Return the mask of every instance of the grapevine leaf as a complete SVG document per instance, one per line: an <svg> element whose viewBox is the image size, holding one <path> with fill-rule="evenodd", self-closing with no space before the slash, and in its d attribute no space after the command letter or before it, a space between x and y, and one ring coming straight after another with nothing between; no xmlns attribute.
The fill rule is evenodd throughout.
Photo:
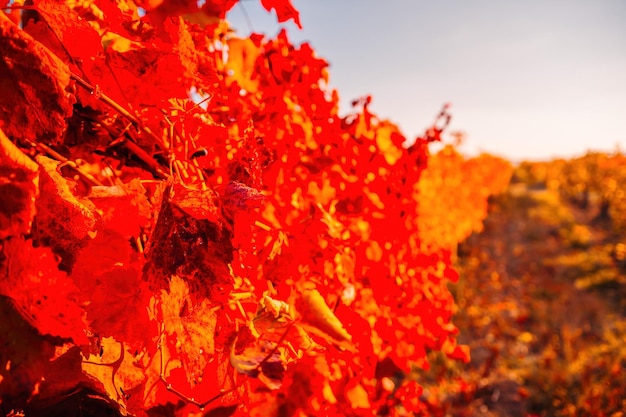
<svg viewBox="0 0 626 417"><path fill-rule="evenodd" d="M145 377L142 367L137 365L133 354L129 347L122 342L118 342L114 338L108 337L100 339L101 347L101 352L93 353L84 358L82 362L82 369L84 373L101 385L104 391L110 399L118 404L122 413L127 416L127 397L130 393L134 393L143 384Z"/></svg>
<svg viewBox="0 0 626 417"><path fill-rule="evenodd" d="M77 345L88 344L86 333L87 327L84 321L84 312L78 303L78 290L72 281L68 278L64 272L59 271L55 257L49 248L33 248L31 242L15 238L4 242L4 257L10 261L5 261L2 270L2 277L0 281L0 293L11 298L15 306L25 319L42 334L48 334L65 338L71 338Z"/></svg>
<svg viewBox="0 0 626 417"><path fill-rule="evenodd" d="M216 310L206 298L197 304L193 304L187 283L181 277L173 276L170 281L169 291L161 290L161 311L165 334L176 339L175 343L177 354L181 361L189 381L192 385L202 381L204 370L215 351L214 338L216 323Z"/></svg>
<svg viewBox="0 0 626 417"><path fill-rule="evenodd" d="M284 349L280 349L272 342L264 338L258 339L254 336L248 328L243 328L239 332L231 347L230 354L230 363L238 372L254 378L259 378L269 389L277 389L281 387L287 360L284 355Z"/></svg>
<svg viewBox="0 0 626 417"><path fill-rule="evenodd" d="M31 324L31 320L24 316L24 312L20 312L15 300L4 295L0 295L0 346L0 363L12 365L0 367L0 395L3 407L14 408L19 408L27 398L31 397L35 386L41 382L46 368L54 354L54 345L46 338L42 338L39 332ZM4 294L5 280L3 272L0 293ZM3 270L6 265L2 265Z"/></svg>
<svg viewBox="0 0 626 417"><path fill-rule="evenodd" d="M98 215L90 201L75 196L70 181L66 180L57 170L59 163L43 156L38 156L37 161L40 166L40 195L36 202L37 214L35 218L35 238L51 246L62 257L63 266L68 267L72 265L77 251L89 241L95 230L98 219Z"/></svg>
<svg viewBox="0 0 626 417"><path fill-rule="evenodd" d="M345 394L346 398L350 404L353 409L361 408L364 409L369 409L371 406L369 399L368 393L360 383L358 379L353 379L349 381L345 389Z"/></svg>
<svg viewBox="0 0 626 417"><path fill-rule="evenodd" d="M302 27L299 16L299 12L292 5L290 0L261 0L262 5L266 10L271 12L274 8L279 22L284 22L293 19L294 23L302 30Z"/></svg>
<svg viewBox="0 0 626 417"><path fill-rule="evenodd" d="M126 184L111 186L95 186L90 189L88 199L93 202L97 209L101 214L101 218L104 223L106 228L114 232L118 233L125 238L135 237L139 236L141 229L149 226L152 208L146 197L146 192L139 179L135 179Z"/></svg>
<svg viewBox="0 0 626 417"><path fill-rule="evenodd" d="M226 65L229 74L229 78L237 82L240 87L251 93L256 93L258 89L258 85L259 81L254 76L256 61L260 54L260 48L250 39L244 39L234 38L228 41L229 55Z"/></svg>
<svg viewBox="0 0 626 417"><path fill-rule="evenodd" d="M64 132L67 117L72 113L72 96L69 92L70 74L68 67L42 45L12 22L5 13L0 13L0 92L0 127L9 137L45 140L55 143L59 141Z"/></svg>
<svg viewBox="0 0 626 417"><path fill-rule="evenodd" d="M234 7L239 0L207 0L203 7L203 11L209 16L213 16L219 19L224 19L228 11Z"/></svg>
<svg viewBox="0 0 626 417"><path fill-rule="evenodd" d="M94 271L93 278L100 283L90 298L90 303L86 309L93 329L101 335L113 336L125 341L130 346L137 349L146 345L157 333L156 327L149 325L149 319L146 309L151 293L146 283L141 280L141 271L135 265L113 267L108 270Z"/></svg>
<svg viewBox="0 0 626 417"><path fill-rule="evenodd" d="M178 275L188 279L193 293L201 294L217 299L223 298L232 284L228 264L233 259L233 250L229 230L223 226L225 222L217 204L217 196L212 190L195 190L186 188L180 184L175 183L164 190L156 224L147 249L148 255L149 278L155 286L164 287L172 275Z"/></svg>
<svg viewBox="0 0 626 417"><path fill-rule="evenodd" d="M21 180L24 175L28 176L28 174L36 173L38 169L38 165L27 156L14 144L10 141L4 132L0 128L0 153L2 165L2 174L6 168L6 170L15 170L17 178Z"/></svg>
<svg viewBox="0 0 626 417"><path fill-rule="evenodd" d="M228 184L221 200L221 202L226 210L232 214L239 212L248 212L252 211L256 208L259 208L264 199L263 195L257 190L244 184L232 181Z"/></svg>
<svg viewBox="0 0 626 417"><path fill-rule="evenodd" d="M90 65L91 61L102 52L102 43L98 32L84 19L73 13L67 3L57 0L36 0L34 8L37 12L24 14L24 30L44 45L60 59L68 65L75 65L75 69L80 69L75 63L85 63Z"/></svg>

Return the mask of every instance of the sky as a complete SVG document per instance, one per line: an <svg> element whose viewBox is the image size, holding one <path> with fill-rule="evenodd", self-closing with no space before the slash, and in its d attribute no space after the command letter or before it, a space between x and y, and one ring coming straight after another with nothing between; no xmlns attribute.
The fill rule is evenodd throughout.
<svg viewBox="0 0 626 417"><path fill-rule="evenodd" d="M241 1L226 17L239 36L245 36L252 31L274 37L284 26L292 43L309 42L318 54L330 63L330 86L340 93L340 113L348 113L352 99L371 94L374 100L369 108L381 118L394 121L409 140L415 138L429 126L444 103L451 103L452 121L449 131L462 131L466 135L460 151L470 155L486 152L516 161L579 156L590 150L612 152L619 148L626 153L626 1L622 0L306 0L291 0L300 13L302 31L290 21L279 25L274 15L265 11L258 0Z"/></svg>

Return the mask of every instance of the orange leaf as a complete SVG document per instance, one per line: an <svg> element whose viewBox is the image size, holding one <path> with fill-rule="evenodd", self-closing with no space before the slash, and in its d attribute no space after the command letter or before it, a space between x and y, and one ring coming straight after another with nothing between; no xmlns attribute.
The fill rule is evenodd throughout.
<svg viewBox="0 0 626 417"><path fill-rule="evenodd" d="M226 68L231 79L237 82L241 88L245 89L248 93L256 93L258 89L258 79L253 77L257 58L260 54L260 48L256 46L251 39L232 38L228 42L228 60L226 64Z"/></svg>
<svg viewBox="0 0 626 417"><path fill-rule="evenodd" d="M10 141L4 132L0 128L0 161L3 165L3 168L7 168L24 171L24 174L29 173L36 173L38 169L38 165L27 156L14 144Z"/></svg>
<svg viewBox="0 0 626 417"><path fill-rule="evenodd" d="M386 125L379 127L376 132L376 143L380 151L389 165L395 165L398 160L402 157L403 153L401 149L398 145L401 144L401 137L393 126L386 124Z"/></svg>

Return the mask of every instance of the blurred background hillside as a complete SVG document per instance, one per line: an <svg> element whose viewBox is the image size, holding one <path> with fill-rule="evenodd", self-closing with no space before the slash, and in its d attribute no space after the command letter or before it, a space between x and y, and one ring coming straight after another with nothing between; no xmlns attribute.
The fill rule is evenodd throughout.
<svg viewBox="0 0 626 417"><path fill-rule="evenodd" d="M626 411L626 353L624 346L626 330L626 158L623 154L589 153L581 157L540 162L523 162L516 167L508 190L491 200L484 230L474 234L458 247L459 283L450 286L458 305L455 321L460 330L460 340L470 345L472 359L469 365L457 364L436 353L432 356L434 367L427 372L416 372L415 377L427 386L423 398L429 405L430 415L469 416L623 416Z"/></svg>

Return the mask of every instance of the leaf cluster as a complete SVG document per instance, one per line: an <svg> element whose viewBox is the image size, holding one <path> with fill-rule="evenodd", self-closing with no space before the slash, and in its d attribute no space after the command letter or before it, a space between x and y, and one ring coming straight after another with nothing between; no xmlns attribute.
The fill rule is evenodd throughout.
<svg viewBox="0 0 626 417"><path fill-rule="evenodd" d="M284 31L271 40L259 35L236 38L223 18L236 1L211 0L206 2L99 0L79 2L39 0L10 7L23 13L0 13L0 77L3 94L0 98L0 196L0 278L1 310L0 399L3 409L23 410L27 415L69 414L88 402L124 415L197 415L204 412L226 415L394 415L421 409L420 386L402 377L413 364L427 368L426 352L439 349L451 357L467 361L467 349L455 343L457 330L450 320L455 307L446 283L458 277L452 265L455 243L480 226L487 197L502 186L493 173L507 165L488 158L469 163L449 149L430 161L428 144L439 139L451 116L445 107L430 128L410 146L395 124L378 118L368 109L371 98L360 100L347 118L338 115L338 93L327 88L327 65L307 43L294 47ZM275 9L279 20L299 18L289 1L261 1L267 9ZM446 209L454 213L456 232L446 227ZM465 218L465 206L477 207Z"/></svg>

